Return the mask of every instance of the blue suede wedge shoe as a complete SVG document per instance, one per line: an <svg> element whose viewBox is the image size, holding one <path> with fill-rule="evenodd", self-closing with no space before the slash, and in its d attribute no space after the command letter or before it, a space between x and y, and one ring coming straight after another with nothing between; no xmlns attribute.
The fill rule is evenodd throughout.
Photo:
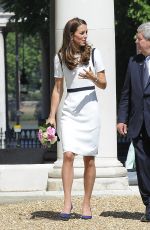
<svg viewBox="0 0 150 230"><path fill-rule="evenodd" d="M92 216L89 216L83 215L82 214L81 219L87 220L92 219Z"/></svg>
<svg viewBox="0 0 150 230"><path fill-rule="evenodd" d="M60 213L59 218L60 216L60 219L64 221L68 221L70 219L71 215L71 213L65 213ZM71 207L70 212L72 212L71 211L73 208L72 204Z"/></svg>
<svg viewBox="0 0 150 230"><path fill-rule="evenodd" d="M60 219L64 221L68 221L70 219L71 213L60 213L59 218L60 216Z"/></svg>

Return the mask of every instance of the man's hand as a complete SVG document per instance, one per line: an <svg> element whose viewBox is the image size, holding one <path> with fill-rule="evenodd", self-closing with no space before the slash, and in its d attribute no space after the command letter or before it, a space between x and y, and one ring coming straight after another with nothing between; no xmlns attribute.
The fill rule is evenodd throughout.
<svg viewBox="0 0 150 230"><path fill-rule="evenodd" d="M117 125L117 129L120 134L124 136L127 134L127 125L123 123L118 123Z"/></svg>

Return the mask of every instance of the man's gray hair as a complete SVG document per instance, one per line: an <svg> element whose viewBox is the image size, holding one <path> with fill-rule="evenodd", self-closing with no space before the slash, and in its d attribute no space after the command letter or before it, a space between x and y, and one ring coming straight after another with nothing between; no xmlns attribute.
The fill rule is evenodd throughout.
<svg viewBox="0 0 150 230"><path fill-rule="evenodd" d="M150 22L148 22L141 24L137 29L137 31L138 33L142 33L145 39L150 40Z"/></svg>

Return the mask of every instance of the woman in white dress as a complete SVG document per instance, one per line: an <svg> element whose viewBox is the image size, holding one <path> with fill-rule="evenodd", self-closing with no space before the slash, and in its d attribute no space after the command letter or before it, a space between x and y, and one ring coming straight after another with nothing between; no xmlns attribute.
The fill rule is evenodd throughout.
<svg viewBox="0 0 150 230"><path fill-rule="evenodd" d="M62 133L61 137L62 141L64 155L63 156L62 177L64 193L64 208L60 215L61 219L66 220L70 218L72 206L71 196L71 192L73 180L73 164L75 155L79 155L83 156L84 164L84 187L85 191L82 208L82 219L91 219L92 217L90 201L96 175L95 162L95 157L98 152L99 126L99 119L98 104L95 89L95 85L102 89L106 89L106 81L104 69L100 53L98 49L92 51L92 47L87 42L87 23L83 20L78 18L70 19L65 26L63 34L63 41L62 46L55 58L55 75L54 73L55 83L52 95L50 114L47 121L56 126L56 114L63 92L63 82L65 79L67 90L67 94L64 103L61 120L61 129Z"/></svg>

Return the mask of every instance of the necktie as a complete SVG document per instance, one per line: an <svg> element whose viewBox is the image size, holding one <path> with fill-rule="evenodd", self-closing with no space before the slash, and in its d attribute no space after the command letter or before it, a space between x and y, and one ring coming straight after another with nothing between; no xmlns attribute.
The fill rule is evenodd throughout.
<svg viewBox="0 0 150 230"><path fill-rule="evenodd" d="M145 88L148 82L149 78L149 68L148 63L149 65L148 60L146 57L144 64L144 71L143 80L143 84L144 88Z"/></svg>

